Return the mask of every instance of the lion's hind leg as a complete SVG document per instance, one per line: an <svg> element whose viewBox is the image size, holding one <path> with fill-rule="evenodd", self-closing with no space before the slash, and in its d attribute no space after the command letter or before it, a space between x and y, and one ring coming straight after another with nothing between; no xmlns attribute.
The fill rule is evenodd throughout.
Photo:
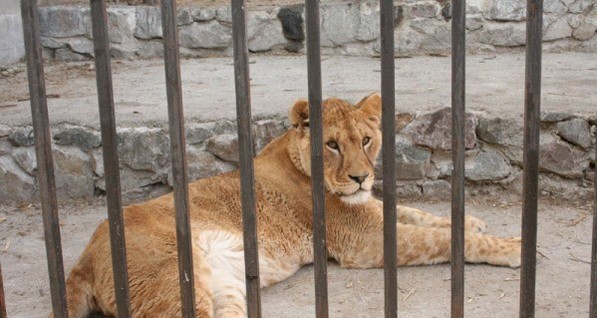
<svg viewBox="0 0 597 318"><path fill-rule="evenodd" d="M443 228L451 226L451 217L440 217L418 209L398 205L396 210L398 221L404 224L408 224L425 227L436 227ZM481 233L485 232L486 228L485 222L477 218L470 216L465 216L465 230L467 231Z"/></svg>

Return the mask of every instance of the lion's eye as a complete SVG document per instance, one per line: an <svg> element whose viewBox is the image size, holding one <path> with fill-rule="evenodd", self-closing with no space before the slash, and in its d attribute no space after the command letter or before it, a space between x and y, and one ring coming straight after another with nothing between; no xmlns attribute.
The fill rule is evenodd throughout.
<svg viewBox="0 0 597 318"><path fill-rule="evenodd" d="M365 137L364 139L363 137L362 144L364 146L370 143L371 139L370 137Z"/></svg>
<svg viewBox="0 0 597 318"><path fill-rule="evenodd" d="M337 150L338 150L338 145L336 141L331 140L326 143L326 146L332 149Z"/></svg>

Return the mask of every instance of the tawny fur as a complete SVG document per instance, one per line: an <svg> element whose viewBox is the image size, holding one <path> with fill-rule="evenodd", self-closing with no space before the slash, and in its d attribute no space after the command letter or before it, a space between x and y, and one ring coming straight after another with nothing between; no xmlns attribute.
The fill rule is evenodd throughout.
<svg viewBox="0 0 597 318"><path fill-rule="evenodd" d="M323 110L327 240L328 255L345 268L378 268L383 266L383 235L382 202L369 196L374 176L374 163L381 146L380 121L381 103L379 95L373 93L355 106L337 98L324 101ZM265 287L285 279L297 271L300 267L313 261L309 138L307 101L301 100L296 102L290 113L291 129L282 136L270 143L255 160L255 187L256 191L261 285ZM239 173L233 172L192 182L189 186L190 208L193 249L197 317L246 317ZM126 207L124 211L131 305L133 317L181 317L173 196L169 194L141 204ZM111 316L117 313L113 284L108 223L104 222L98 227L67 281L67 290L70 318L81 318L94 310ZM400 266L442 263L450 260L450 221L416 209L397 206L398 262ZM486 228L483 222L472 217L466 219L465 261L515 267L520 265L520 238L501 238L480 234Z"/></svg>

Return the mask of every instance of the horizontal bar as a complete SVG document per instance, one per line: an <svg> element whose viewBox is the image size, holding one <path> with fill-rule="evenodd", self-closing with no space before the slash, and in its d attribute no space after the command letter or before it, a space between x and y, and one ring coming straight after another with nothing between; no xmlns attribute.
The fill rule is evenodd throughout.
<svg viewBox="0 0 597 318"><path fill-rule="evenodd" d="M594 175L595 173L594 182L594 191L593 214L592 246L591 269L591 277L590 300L590 318L597 318L597 168L595 168ZM597 148L596 146L595 159L597 163Z"/></svg>
<svg viewBox="0 0 597 318"><path fill-rule="evenodd" d="M184 122L181 85L180 64L178 45L178 31L176 25L176 3L172 0L161 0L165 68L169 122L170 140L172 159L173 188L176 214L176 229L180 287L181 291L182 315L186 318L195 317L195 301L194 280L192 246L189 210L187 169L185 145Z"/></svg>
<svg viewBox="0 0 597 318"><path fill-rule="evenodd" d="M257 226L255 200L253 156L254 158L251 112L251 101L246 20L246 2L242 0L231 0L233 28L234 64L237 122L239 143L241 183L241 193L245 266L245 277L247 297L247 307L248 317L253 318L261 317L261 307L260 284L258 253Z"/></svg>
<svg viewBox="0 0 597 318"><path fill-rule="evenodd" d="M118 143L114 111L113 88L111 73L109 38L107 25L108 19L105 0L91 0L91 11L96 73L96 78L102 140L103 157L105 173L107 207L109 223L112 261L118 317L127 318L131 316L128 281L125 234L122 210L121 188L119 170Z"/></svg>
<svg viewBox="0 0 597 318"><path fill-rule="evenodd" d="M452 4L452 71L451 75L452 95L452 155L454 170L452 176L451 225L451 318L460 318L464 317L464 230L465 208L465 185L464 181L465 165L464 157L465 147L465 53L465 0L454 0Z"/></svg>
<svg viewBox="0 0 597 318"><path fill-rule="evenodd" d="M49 125L43 62L40 43L39 18L36 0L21 0L21 7L24 35L30 98L37 163L37 177L41 200L45 239L53 312L56 318L68 317L65 286L59 219L57 207L56 192Z"/></svg>
<svg viewBox="0 0 597 318"><path fill-rule="evenodd" d="M397 318L397 226L396 213L395 150L395 69L394 46L394 5L392 0L380 0L381 67L382 122L383 184L384 256L384 294L385 318Z"/></svg>
<svg viewBox="0 0 597 318"><path fill-rule="evenodd" d="M520 287L520 318L531 318L535 316L535 290L536 268L537 220L538 193L539 145L540 121L541 77L542 23L543 0L527 0L526 49L525 74L525 104L524 127L523 176L523 194L521 276Z"/></svg>
<svg viewBox="0 0 597 318"><path fill-rule="evenodd" d="M325 213L325 191L323 181L323 137L322 114L322 89L320 43L320 23L319 0L306 0L307 52L309 110L311 153L311 170L313 222L314 265L315 277L316 317L325 318L329 317L328 303L327 270L326 230Z"/></svg>

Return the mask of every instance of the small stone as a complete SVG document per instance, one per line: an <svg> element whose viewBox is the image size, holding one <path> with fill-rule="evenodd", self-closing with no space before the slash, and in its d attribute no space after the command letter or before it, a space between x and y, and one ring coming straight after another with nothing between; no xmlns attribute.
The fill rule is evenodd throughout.
<svg viewBox="0 0 597 318"><path fill-rule="evenodd" d="M191 8L181 8L177 10L177 25L179 26L188 25L194 22L194 20L193 13Z"/></svg>
<svg viewBox="0 0 597 318"><path fill-rule="evenodd" d="M592 139L589 125L587 121L583 119L579 118L575 118L567 121L558 122L556 126L557 131L556 132L561 138L573 144L581 147L585 149L589 148L592 143Z"/></svg>
<svg viewBox="0 0 597 318"><path fill-rule="evenodd" d="M89 129L83 127L77 126L68 125L58 128L58 133L54 134L53 138L56 143L60 145L71 145L76 146L84 150L89 150L100 147L102 145L102 141L99 132L93 131Z"/></svg>
<svg viewBox="0 0 597 318"><path fill-rule="evenodd" d="M471 160L468 160L465 166L465 176L468 180L475 181L495 181L503 179L509 176L511 172L510 164L496 151L488 149L489 150L483 150L475 157Z"/></svg>
<svg viewBox="0 0 597 318"><path fill-rule="evenodd" d="M574 115L569 113L553 112L541 112L540 115L540 121L542 122L551 123L563 121L570 119L574 117Z"/></svg>
<svg viewBox="0 0 597 318"><path fill-rule="evenodd" d="M103 154L103 150L100 148L96 149L95 149L90 153L91 157L91 162L93 171L95 175L99 177L103 177L105 173L104 167Z"/></svg>
<svg viewBox="0 0 597 318"><path fill-rule="evenodd" d="M282 27L283 33L286 39L293 41L297 41L301 42L305 40L304 21L302 15L304 8L301 4L300 6L293 6L289 7L281 8L277 16L281 23Z"/></svg>
<svg viewBox="0 0 597 318"><path fill-rule="evenodd" d="M589 165L589 156L585 152L566 144L559 142L551 142L540 146L539 166L541 170L550 172L568 178L579 178L583 176L583 172Z"/></svg>
<svg viewBox="0 0 597 318"><path fill-rule="evenodd" d="M523 144L523 137L524 133L521 121L513 119L496 117L494 118L480 117L478 123L476 132L479 139L489 143L510 147L522 148Z"/></svg>
<svg viewBox="0 0 597 318"><path fill-rule="evenodd" d="M193 17L194 21L200 22L204 22L212 20L216 18L216 10L213 8L200 8L202 9L198 9L193 12Z"/></svg>
<svg viewBox="0 0 597 318"><path fill-rule="evenodd" d="M12 156L16 163L26 172L30 175L34 175L35 170L37 169L37 165L35 149L34 147L18 147L13 149Z"/></svg>
<svg viewBox="0 0 597 318"><path fill-rule="evenodd" d="M213 135L216 127L216 124L212 122L208 123L193 123L186 125L185 130L186 128L186 142L191 145L195 144L199 144L203 142L209 138Z"/></svg>
<svg viewBox="0 0 597 318"><path fill-rule="evenodd" d="M121 163L135 170L146 170L156 172L162 170L162 168L170 163L170 145L168 136L163 130L156 128L149 128L143 127L141 128L126 128L118 129L118 142L119 154Z"/></svg>
<svg viewBox="0 0 597 318"><path fill-rule="evenodd" d="M452 17L451 4L451 2L447 1L442 6L441 13L445 21L449 21Z"/></svg>
<svg viewBox="0 0 597 318"><path fill-rule="evenodd" d="M432 149L451 150L451 108L445 108L435 112L422 115L412 121L402 132L412 140L415 145L424 146ZM475 147L476 141L475 129L476 121L474 115L467 113L465 116L465 146L467 150Z"/></svg>
<svg viewBox="0 0 597 318"><path fill-rule="evenodd" d="M401 180L414 180L423 179L428 172L430 164L431 152L427 150L419 148L413 145L405 139L397 135L396 148L396 179Z"/></svg>
<svg viewBox="0 0 597 318"><path fill-rule="evenodd" d="M232 23L232 20L231 11L229 7L220 7L216 9L216 17L218 21L230 24Z"/></svg>
<svg viewBox="0 0 597 318"><path fill-rule="evenodd" d="M57 194L59 198L74 199L91 199L94 195L95 184L90 157L78 148L70 147L55 146L52 151L54 164L56 183Z"/></svg>
<svg viewBox="0 0 597 318"><path fill-rule="evenodd" d="M230 28L224 26L217 21L212 21L201 23L194 23L188 26L186 26L180 29L180 44L185 47L190 48L227 48L231 43L232 37Z"/></svg>
<svg viewBox="0 0 597 318"><path fill-rule="evenodd" d="M0 138L8 137L12 131L12 128L6 125L2 124L0 124Z"/></svg>
<svg viewBox="0 0 597 318"><path fill-rule="evenodd" d="M10 156L0 156L0 203L17 202L28 202L32 200L36 190L34 178L28 175L20 169Z"/></svg>
<svg viewBox="0 0 597 318"><path fill-rule="evenodd" d="M10 142L9 142L6 140L0 140L0 155L6 155L11 153L13 148L13 147Z"/></svg>
<svg viewBox="0 0 597 318"><path fill-rule="evenodd" d="M24 147L31 146L35 146L34 133L33 128L29 126L30 127L20 127L15 129L9 134L8 138L11 143L15 146Z"/></svg>
<svg viewBox="0 0 597 318"><path fill-rule="evenodd" d="M207 141L206 146L206 150L223 160L235 163L239 161L238 145L238 138L236 135L228 134L223 134L211 138Z"/></svg>
<svg viewBox="0 0 597 318"><path fill-rule="evenodd" d="M438 10L437 6L434 4L415 4L415 5L411 7L411 14L413 17L420 18L435 18L437 14Z"/></svg>

